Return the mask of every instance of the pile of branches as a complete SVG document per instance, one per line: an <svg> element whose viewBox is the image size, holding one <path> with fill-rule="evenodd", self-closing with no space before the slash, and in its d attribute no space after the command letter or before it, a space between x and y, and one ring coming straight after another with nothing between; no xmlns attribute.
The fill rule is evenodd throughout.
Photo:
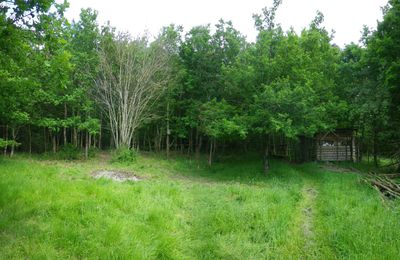
<svg viewBox="0 0 400 260"><path fill-rule="evenodd" d="M363 180L374 188L380 192L383 198L392 199L400 198L400 185L395 179L389 178L393 176L387 176L383 174L379 174L371 172L372 173L365 174Z"/></svg>

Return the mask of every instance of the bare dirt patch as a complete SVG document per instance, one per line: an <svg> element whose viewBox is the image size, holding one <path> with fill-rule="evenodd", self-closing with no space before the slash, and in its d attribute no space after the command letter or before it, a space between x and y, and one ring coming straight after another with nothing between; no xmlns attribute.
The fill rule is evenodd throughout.
<svg viewBox="0 0 400 260"><path fill-rule="evenodd" d="M359 173L359 170L358 170L353 167L347 167L349 168L342 167L338 165L336 165L332 163L326 163L319 166L319 167L323 169L327 170L331 172L340 173L351 173L349 174L355 173Z"/></svg>
<svg viewBox="0 0 400 260"><path fill-rule="evenodd" d="M104 178L119 182L131 181L136 182L142 180L142 178L140 178L132 173L128 172L121 171L115 170L99 170L92 173L91 176L96 179Z"/></svg>
<svg viewBox="0 0 400 260"><path fill-rule="evenodd" d="M313 243L313 208L314 201L317 195L317 191L313 188L312 187L308 187L303 190L303 191L305 203L304 207L302 211L303 219L303 226L302 224L303 233L305 237L307 242L306 245L307 247L311 247Z"/></svg>

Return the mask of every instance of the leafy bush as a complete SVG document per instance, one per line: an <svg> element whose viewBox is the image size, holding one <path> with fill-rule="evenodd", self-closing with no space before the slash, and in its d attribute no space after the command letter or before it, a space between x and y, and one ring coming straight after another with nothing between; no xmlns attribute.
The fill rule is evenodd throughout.
<svg viewBox="0 0 400 260"><path fill-rule="evenodd" d="M113 152L111 161L113 162L124 163L131 163L136 161L137 157L137 152L133 150L126 147L122 147L117 149Z"/></svg>
<svg viewBox="0 0 400 260"><path fill-rule="evenodd" d="M88 152L88 157L91 158L95 158L97 154L98 154L100 150L97 148L93 148L93 147L89 149Z"/></svg>
<svg viewBox="0 0 400 260"><path fill-rule="evenodd" d="M14 146L18 146L22 144L20 143L19 143L13 140L5 140L1 138L0 139L0 148L3 148L14 145Z"/></svg>
<svg viewBox="0 0 400 260"><path fill-rule="evenodd" d="M81 158L81 154L82 154L80 149L71 144L68 144L61 146L59 151L57 154L57 158L65 160L76 160Z"/></svg>

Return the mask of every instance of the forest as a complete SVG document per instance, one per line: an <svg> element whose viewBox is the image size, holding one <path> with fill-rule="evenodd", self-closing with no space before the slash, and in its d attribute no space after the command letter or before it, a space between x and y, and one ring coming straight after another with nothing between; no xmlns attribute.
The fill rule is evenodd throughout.
<svg viewBox="0 0 400 260"><path fill-rule="evenodd" d="M68 21L63 15L69 3L57 4L49 0L37 1L1 1L0 103L1 143L5 154L13 155L15 151L43 153L71 149L85 150L86 158L92 149L121 148L169 153L173 151L190 154L208 153L210 165L215 154L228 150L268 150L274 140L283 140L287 143L297 144L301 136L311 137L317 133L340 128L356 129L362 155L371 155L377 165L379 156L395 156L399 154L400 141L399 32L399 1L390 1L383 9L384 17L375 30L363 27L360 43L349 43L343 49L331 43L335 33L326 31L323 25L324 17L322 13L317 13L314 20L298 34L294 30L284 31L275 21L275 14L281 2L276 0L272 6L252 16L258 32L256 42L250 42L228 21L221 20L214 26L206 25L196 26L184 33L180 25L165 26L155 38L148 35L133 36L116 30L110 23L100 26L97 22L97 11L90 9L82 10L78 21Z"/></svg>
<svg viewBox="0 0 400 260"><path fill-rule="evenodd" d="M207 24L188 28L175 24L165 25L156 36L148 33L133 36L113 26L111 21L100 25L97 10L90 8L81 10L79 19L71 21L65 17L70 3L52 0L0 0L0 150L0 259L397 259L400 254L400 181L400 0L389 0L375 28L360 28L360 42L339 46L334 44L335 34L324 27L324 15L319 11L301 32L283 29L275 18L283 0L277 0L251 17L257 32L256 41L251 41L229 21L220 19L216 25ZM352 138L344 140L346 161L339 160L339 150L328 142L320 144L320 137L335 136L351 132ZM316 144L336 152L336 160L324 160L316 154Z"/></svg>

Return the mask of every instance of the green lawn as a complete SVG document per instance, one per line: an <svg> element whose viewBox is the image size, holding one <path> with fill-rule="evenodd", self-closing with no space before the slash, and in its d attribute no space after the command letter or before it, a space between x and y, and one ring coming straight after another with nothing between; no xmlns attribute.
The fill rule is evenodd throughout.
<svg viewBox="0 0 400 260"><path fill-rule="evenodd" d="M0 259L17 258L62 258L175 259L233 259L298 258L334 259L339 258L362 259L397 259L400 254L400 203L394 202L383 204L377 192L359 181L359 176L354 174L329 172L317 163L293 165L277 161L272 162L270 175L266 177L261 173L262 165L258 159L225 158L210 168L184 158L175 158L168 161L155 155L142 155L132 166L112 165L103 157L85 162L68 162L31 159L23 156L0 160ZM133 171L145 179L135 183L118 183L108 180L93 180L89 174L96 169L125 169Z"/></svg>

